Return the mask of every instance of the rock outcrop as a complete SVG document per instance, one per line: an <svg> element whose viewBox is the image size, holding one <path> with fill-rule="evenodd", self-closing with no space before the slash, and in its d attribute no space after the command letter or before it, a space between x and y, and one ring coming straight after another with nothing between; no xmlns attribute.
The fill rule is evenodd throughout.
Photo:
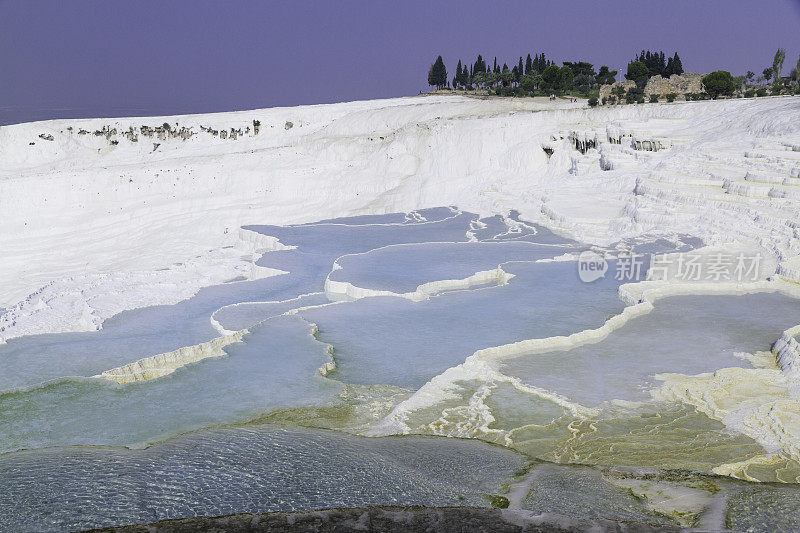
<svg viewBox="0 0 800 533"><path fill-rule="evenodd" d="M617 88L620 87L624 88L626 92L631 88L636 86L635 82L630 80L623 80L621 81L617 81L610 85L602 85L599 91L599 102L604 103L610 98L608 97L613 95L613 91Z"/></svg>
<svg viewBox="0 0 800 533"><path fill-rule="evenodd" d="M702 76L697 73L685 73L680 75L675 74L667 79L659 75L651 77L644 89L645 96L648 97L652 94L656 94L662 97L668 94L673 93L679 96L689 93L699 93L703 91Z"/></svg>
<svg viewBox="0 0 800 533"><path fill-rule="evenodd" d="M679 75L675 74L668 78L664 78L660 75L656 75L650 78L644 89L644 94L647 99L650 95L655 94L662 98L668 94L673 93L680 97L688 93L699 93L703 91L702 79L702 75L695 73L686 73ZM613 95L613 90L619 87L623 87L626 91L635 86L635 82L628 80L618 81L611 85L602 85L599 91L599 99L601 103L607 102L608 98Z"/></svg>
<svg viewBox="0 0 800 533"><path fill-rule="evenodd" d="M581 519L552 514L537 514L530 511L467 507L421 507L382 506L376 507L329 509L315 511L281 512L257 514L239 514L213 518L197 517L163 521L148 525L137 525L91 530L95 533L188 533L214 531L243 532L312 532L316 533L354 531L396 532L469 531L488 531L512 533L576 533L585 531L608 532L678 532L678 527L659 527L637 522L621 522L604 519Z"/></svg>

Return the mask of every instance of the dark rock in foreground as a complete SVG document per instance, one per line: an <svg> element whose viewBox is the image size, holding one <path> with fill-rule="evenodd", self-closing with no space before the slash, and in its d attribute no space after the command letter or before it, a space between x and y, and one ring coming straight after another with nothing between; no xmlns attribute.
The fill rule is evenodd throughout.
<svg viewBox="0 0 800 533"><path fill-rule="evenodd" d="M595 532L669 532L681 530L673 527L656 527L637 522L619 522L602 519L576 519L554 514L536 514L529 511L469 507L378 506L374 507L329 509L316 511L280 512L257 514L238 514L219 517L200 517L160 521L149 525L137 525L91 530L95 532L138 533L189 532L334 532L357 531L393 532L508 532L565 533L590 531Z"/></svg>

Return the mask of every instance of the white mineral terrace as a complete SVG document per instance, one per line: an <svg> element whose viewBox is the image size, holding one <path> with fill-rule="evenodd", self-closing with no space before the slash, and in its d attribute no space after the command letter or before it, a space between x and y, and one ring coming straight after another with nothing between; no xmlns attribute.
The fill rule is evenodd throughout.
<svg viewBox="0 0 800 533"><path fill-rule="evenodd" d="M742 365L698 369L665 356L659 371L632 378L647 398L604 397L606 384L585 380L549 387L507 363L555 352L580 358L580 348L603 345L658 311L660 303L689 295L713 298L775 295L775 305L793 311L800 288L800 97L787 97L591 108L580 102L431 96L190 116L50 121L0 127L0 359L0 396L21 419L0 424L2 450L60 444L139 444L176 431L346 400L356 413L345 428L370 436L417 432L484 438L512 446L525 445L518 435L547 425L520 419L517 404L506 410L501 399L518 395L555 413L547 423L599 419L628 423L617 411L675 404L702 413L705 434L736 433L764 453L721 451L713 472L763 481L754 472L765 465L791 463L783 480L800 480L800 323L783 323L763 348L739 352ZM706 266L724 255L759 259L745 279L683 279L672 269L645 281L589 286L576 280L576 260L586 247L618 257L630 243L652 244L661 238L675 249L693 239ZM725 361L735 334L691 325L675 333L674 352L690 360L692 339L707 340L711 359ZM753 336L793 314L763 318L755 310ZM596 373L620 372L620 358L598 359ZM730 331L747 310L730 303ZM580 401L573 392L584 388L600 400ZM112 408L121 414L104 422L99 413ZM143 402L153 402L154 413L142 413ZM78 423L58 420L85 412ZM167 122L174 133L151 130ZM22 420L27 432L9 430Z"/></svg>
<svg viewBox="0 0 800 533"><path fill-rule="evenodd" d="M800 150L799 99L790 97L587 109L582 104L531 102L517 99L479 100L456 97L407 98L205 115L124 119L59 120L0 127L0 196L4 225L0 240L0 305L11 312L0 325L0 337L9 338L38 330L21 322L47 321L38 331L84 329L100 321L88 295L60 280L88 277L86 285L97 285L95 275L117 275L113 289L119 302L112 311L166 300L163 289L146 294L141 280L129 273L192 265L192 280L172 279L174 301L196 291L198 272L203 283L216 284L226 271L230 278L259 275L212 250L242 242L238 228L247 223L294 223L351 215L403 211L448 204L483 215L519 210L526 219L557 228L584 242L604 244L649 232L693 234L712 244L739 241L779 259L779 275L800 282ZM194 131L188 139L122 136L130 127L159 126L165 121ZM260 133L224 139L200 129L245 129L254 119L262 122ZM554 149L549 157L542 146ZM51 142L38 135L53 135Z"/></svg>

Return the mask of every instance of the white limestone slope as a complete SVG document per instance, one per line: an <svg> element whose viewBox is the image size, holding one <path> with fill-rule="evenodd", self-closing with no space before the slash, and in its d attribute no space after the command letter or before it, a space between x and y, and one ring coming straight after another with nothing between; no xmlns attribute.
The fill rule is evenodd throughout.
<svg viewBox="0 0 800 533"><path fill-rule="evenodd" d="M454 205L485 215L519 209L524 216L591 243L604 244L645 233L692 234L718 245L733 243L768 254L778 262L777 275L800 282L800 132L800 99L790 97L587 109L583 104L512 99L483 100L444 96L408 98L203 115L122 119L59 120L0 127L0 306L7 309L0 319L0 337L9 338L32 333L97 329L105 318L124 309L181 300L203 286L234 279L250 279L268 274L253 267L254 252L274 248L278 243L259 243L242 256L226 251L250 238L238 230L244 224L307 222L324 218ZM190 138L130 139L121 132L144 125L156 127L167 121L174 128L193 128ZM246 129L255 119L261 121L260 133L223 139L206 130ZM170 265L192 262L192 270L183 274Z"/></svg>
<svg viewBox="0 0 800 533"><path fill-rule="evenodd" d="M275 240L256 233L241 231L243 237L235 246L213 249L185 261L161 269L85 274L51 281L5 311L0 317L0 343L12 338L36 334L84 331L95 331L101 328L104 320L123 311L145 306L174 304L193 295L202 287L236 281L252 280L285 273L279 270L255 265L255 260L265 251L287 248Z"/></svg>

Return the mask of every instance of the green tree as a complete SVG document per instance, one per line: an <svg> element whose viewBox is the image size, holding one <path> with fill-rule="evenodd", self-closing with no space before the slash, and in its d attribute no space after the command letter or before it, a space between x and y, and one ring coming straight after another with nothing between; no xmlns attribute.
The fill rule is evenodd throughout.
<svg viewBox="0 0 800 533"><path fill-rule="evenodd" d="M506 65L503 71L499 74L499 78L502 83L503 87L508 87L513 84L516 80L513 71L509 70Z"/></svg>
<svg viewBox="0 0 800 533"><path fill-rule="evenodd" d="M542 86L545 90L550 91L557 89L560 71L559 67L555 65L551 65L546 67L542 73Z"/></svg>
<svg viewBox="0 0 800 533"><path fill-rule="evenodd" d="M564 65L559 69L558 76L558 81L557 88L562 91L567 91L573 88L574 82L574 75L572 69L568 66Z"/></svg>
<svg viewBox="0 0 800 533"><path fill-rule="evenodd" d="M773 70L774 78L776 82L780 80L782 68L785 58L786 53L784 49L778 48L774 57L773 64Z"/></svg>
<svg viewBox="0 0 800 533"><path fill-rule="evenodd" d="M429 70L428 75L428 84L437 87L437 89L441 89L447 85L447 71L441 56L438 56L436 60Z"/></svg>
<svg viewBox="0 0 800 533"><path fill-rule="evenodd" d="M645 64L639 61L635 61L628 64L627 71L624 78L636 82L637 87L643 88L646 84L649 77L649 71Z"/></svg>
<svg viewBox="0 0 800 533"><path fill-rule="evenodd" d="M762 73L765 80L768 81L772 79L774 71L772 66L764 69Z"/></svg>
<svg viewBox="0 0 800 533"><path fill-rule="evenodd" d="M530 54L528 54L525 62L524 73L525 75L529 75L531 74L532 64L532 60Z"/></svg>
<svg viewBox="0 0 800 533"><path fill-rule="evenodd" d="M644 96L643 89L638 87L633 87L628 90L626 96L625 94L626 103L631 104L635 102L638 103L644 103Z"/></svg>
<svg viewBox="0 0 800 533"><path fill-rule="evenodd" d="M474 74L472 78L472 82L479 87L484 87L485 77L486 76L484 72L478 72Z"/></svg>
<svg viewBox="0 0 800 533"><path fill-rule="evenodd" d="M591 63L580 61L576 62L564 62L563 65L568 66L572 71L574 76L587 75L593 78L597 76L597 73L595 72Z"/></svg>
<svg viewBox="0 0 800 533"><path fill-rule="evenodd" d="M579 74L574 76L573 83L574 87L580 91L585 93L589 91L594 83L595 82L595 78L586 74Z"/></svg>
<svg viewBox="0 0 800 533"><path fill-rule="evenodd" d="M798 83L800 83L800 58L798 58L797 61L797 65L794 69L794 80Z"/></svg>
<svg viewBox="0 0 800 533"><path fill-rule="evenodd" d="M735 90L736 86L734 79L728 71L715 71L702 78L702 80L705 90L712 99L716 99L719 95L732 95Z"/></svg>
<svg viewBox="0 0 800 533"><path fill-rule="evenodd" d="M519 83L520 87L527 92L534 92L537 86L534 76L528 74L522 76Z"/></svg>
<svg viewBox="0 0 800 533"><path fill-rule="evenodd" d="M478 73L485 73L487 69L486 64L481 55L479 54L475 63L473 67L473 76Z"/></svg>
<svg viewBox="0 0 800 533"><path fill-rule="evenodd" d="M596 77L596 83L601 85L606 84L614 84L618 70L610 71L608 66L601 66L599 72Z"/></svg>
<svg viewBox="0 0 800 533"><path fill-rule="evenodd" d="M672 74L677 74L679 75L684 73L684 71L681 60L676 52L672 59L673 68L672 66Z"/></svg>
<svg viewBox="0 0 800 533"><path fill-rule="evenodd" d="M485 83L487 88L491 89L495 84L499 83L500 79L500 74L493 72L487 72L485 75Z"/></svg>

